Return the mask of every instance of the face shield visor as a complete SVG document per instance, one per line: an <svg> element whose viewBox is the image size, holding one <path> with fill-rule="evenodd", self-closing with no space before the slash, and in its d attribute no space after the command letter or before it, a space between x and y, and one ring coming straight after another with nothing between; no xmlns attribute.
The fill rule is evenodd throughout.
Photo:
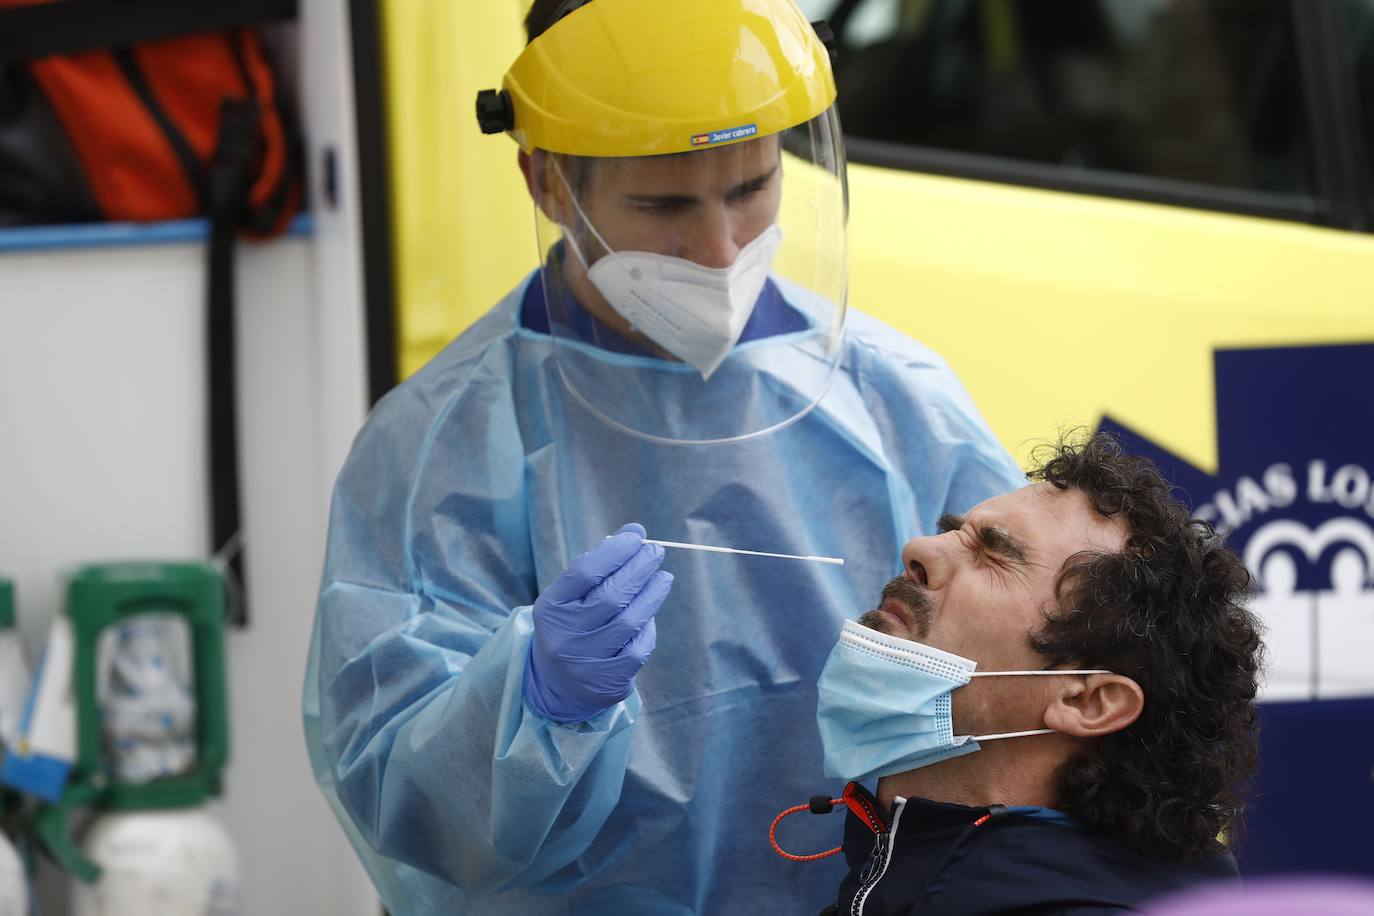
<svg viewBox="0 0 1374 916"><path fill-rule="evenodd" d="M829 386L839 358L844 322L846 281L845 194L838 126L832 110L790 131L713 149L658 157L607 159L536 155L554 199L535 207L542 285L560 378L579 403L613 426L645 438L670 442L728 441L766 433L794 421L815 406Z"/></svg>
<svg viewBox="0 0 1374 916"><path fill-rule="evenodd" d="M790 0L708 0L671 6L674 23L662 23L665 6L628 0L595 0L566 16L531 44L506 79L515 134L525 151L541 263L540 280L559 380L579 404L615 429L662 444L734 442L778 430L805 415L824 397L838 368L844 326L847 258L845 165L827 52ZM615 99L588 106L585 94L555 99L570 84L546 73L556 60L559 73L610 63L627 71L604 75L593 88ZM661 35L687 47L644 49L645 35Z"/></svg>

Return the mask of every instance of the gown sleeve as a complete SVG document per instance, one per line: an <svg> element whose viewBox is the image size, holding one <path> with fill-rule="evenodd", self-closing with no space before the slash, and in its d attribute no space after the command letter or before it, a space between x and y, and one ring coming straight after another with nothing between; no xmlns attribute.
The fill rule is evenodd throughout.
<svg viewBox="0 0 1374 916"><path fill-rule="evenodd" d="M363 842L382 856L476 892L532 886L575 860L591 843L619 798L629 756L631 729L641 705L637 693L583 723L562 724L543 719L526 705L521 687L532 629L529 605L536 596L520 450L503 396L460 398L465 407L431 409L418 391L403 387L381 403L355 443L334 490L306 695L307 739L325 792L332 792ZM462 449L450 444L455 428L468 432Z"/></svg>

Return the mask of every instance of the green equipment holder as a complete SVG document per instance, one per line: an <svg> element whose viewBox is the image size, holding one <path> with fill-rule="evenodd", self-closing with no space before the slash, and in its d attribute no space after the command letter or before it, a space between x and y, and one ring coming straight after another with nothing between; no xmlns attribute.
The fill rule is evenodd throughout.
<svg viewBox="0 0 1374 916"><path fill-rule="evenodd" d="M222 792L221 773L229 755L224 646L224 584L220 573L206 563L128 563L83 566L68 582L66 612L71 620L74 644L73 685L77 722L77 751L66 790L58 803L41 807L36 818L37 830L58 866L88 882L99 880L101 869L83 854L70 835L69 820L75 808L91 807L107 810L149 810L191 807ZM138 784L122 783L112 779L101 736L96 679L97 649L102 631L109 626L142 614L175 614L187 620L191 638L197 708L197 761L191 772Z"/></svg>
<svg viewBox="0 0 1374 916"><path fill-rule="evenodd" d="M15 616L13 590L13 584L9 579L0 578L0 630L14 629L15 623Z"/></svg>

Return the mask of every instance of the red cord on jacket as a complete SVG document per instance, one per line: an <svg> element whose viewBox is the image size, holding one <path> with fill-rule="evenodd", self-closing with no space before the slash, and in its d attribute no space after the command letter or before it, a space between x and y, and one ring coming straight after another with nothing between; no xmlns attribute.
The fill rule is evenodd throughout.
<svg viewBox="0 0 1374 916"><path fill-rule="evenodd" d="M814 810L811 804L793 806L785 810L775 817L770 828L769 835L770 843L773 849L779 856L792 861L805 862L818 860L838 853L842 851L842 845L823 852L809 855L794 855L783 850L776 841L776 830L781 820L787 816L802 810ZM830 799L830 805L843 804L843 798Z"/></svg>

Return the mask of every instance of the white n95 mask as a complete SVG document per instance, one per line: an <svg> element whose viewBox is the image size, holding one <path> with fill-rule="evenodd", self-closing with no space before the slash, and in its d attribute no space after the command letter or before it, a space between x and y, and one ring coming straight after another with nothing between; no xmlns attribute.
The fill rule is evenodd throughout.
<svg viewBox="0 0 1374 916"><path fill-rule="evenodd" d="M569 187L569 196L580 219L609 254L590 265L571 231L564 230L565 239L587 271L588 278L615 311L638 331L669 353L696 368L706 381L715 372L738 340L765 285L771 265L781 243L781 230L775 222L742 248L734 263L725 268L709 268L686 259L644 251L614 251L598 233Z"/></svg>
<svg viewBox="0 0 1374 916"><path fill-rule="evenodd" d="M741 250L734 263L728 268L708 268L685 259L639 251L611 252L588 269L588 277L613 308L641 333L673 355L697 368L705 379L709 379L738 340L765 285L771 264L781 241L781 229L774 223Z"/></svg>
<svg viewBox="0 0 1374 916"><path fill-rule="evenodd" d="M1111 673L1101 669L975 672L976 662L920 643L895 637L847 620L819 679L817 719L823 747L825 774L853 782L904 772L977 751L981 741L1050 733L1048 728L979 736L953 734L951 695L955 689L967 685L972 677L1100 674Z"/></svg>

